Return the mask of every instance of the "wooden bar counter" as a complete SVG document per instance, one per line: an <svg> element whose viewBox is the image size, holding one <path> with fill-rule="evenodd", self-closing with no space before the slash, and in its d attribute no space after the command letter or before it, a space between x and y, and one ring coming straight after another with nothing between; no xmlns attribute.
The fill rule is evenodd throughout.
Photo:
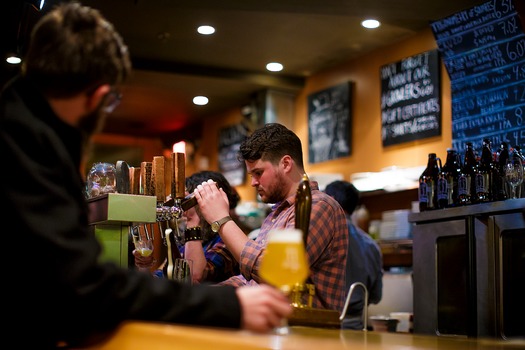
<svg viewBox="0 0 525 350"><path fill-rule="evenodd" d="M340 349L365 350L416 350L420 349L457 350L487 350L510 349L525 349L525 339L508 340L454 337L442 337L401 333L392 333L368 331L360 331L292 326L288 335L260 334L239 330L226 330L220 329L155 323L135 322L129 322L124 324L105 341L93 347L81 349L85 350L144 350L148 349L163 350L183 349L187 350L198 349L228 350L261 349L326 350Z"/></svg>

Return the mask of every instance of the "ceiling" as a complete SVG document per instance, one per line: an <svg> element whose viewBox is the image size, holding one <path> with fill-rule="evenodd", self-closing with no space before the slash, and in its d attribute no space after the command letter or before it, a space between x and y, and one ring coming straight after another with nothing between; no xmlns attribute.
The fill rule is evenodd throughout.
<svg viewBox="0 0 525 350"><path fill-rule="evenodd" d="M99 9L108 20L112 22L123 37L131 52L134 69L133 77L122 87L123 101L106 123L106 132L145 137L192 133L203 119L232 108L250 104L255 93L269 89L296 92L302 88L307 77L319 71L360 56L380 47L402 40L428 27L430 21L439 19L484 2L479 0L276 0L272 1L252 0L206 0L192 1L170 0L84 0L83 4ZM10 10L1 12L10 17L1 22L6 26L3 36L2 53L13 50L13 41L20 48L26 40L28 28L41 13L27 13L28 3L40 4L40 0L2 0L2 6L8 6ZM373 30L365 30L359 23L368 16L382 21L382 26ZM196 33L196 26L206 24L216 26L216 33L211 36L202 36ZM284 65L284 71L277 73L265 72L265 64L271 61L278 61ZM205 95L211 100L207 106L196 106L191 103L194 95ZM3 68L2 78L12 73L14 68ZM57 2L47 0L44 10Z"/></svg>

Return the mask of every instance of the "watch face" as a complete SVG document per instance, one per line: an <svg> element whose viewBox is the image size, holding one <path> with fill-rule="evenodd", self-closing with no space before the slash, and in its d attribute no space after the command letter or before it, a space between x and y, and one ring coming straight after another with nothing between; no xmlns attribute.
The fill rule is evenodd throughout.
<svg viewBox="0 0 525 350"><path fill-rule="evenodd" d="M227 216L215 222L212 222L211 227L212 231L216 233L219 232L221 226L225 223L231 220L232 220L230 216Z"/></svg>

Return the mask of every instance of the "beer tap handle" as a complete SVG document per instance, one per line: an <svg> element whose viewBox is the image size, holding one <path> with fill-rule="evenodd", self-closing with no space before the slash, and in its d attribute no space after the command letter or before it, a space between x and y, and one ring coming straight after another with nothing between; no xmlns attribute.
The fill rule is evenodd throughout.
<svg viewBox="0 0 525 350"><path fill-rule="evenodd" d="M140 193L140 186L141 168L131 167L129 169L129 180L130 194L137 195L141 194Z"/></svg>
<svg viewBox="0 0 525 350"><path fill-rule="evenodd" d="M152 183L151 179L152 171L152 166L153 166L152 162L143 162L141 163L140 174L140 194L150 196L154 195L154 192L152 188Z"/></svg>
<svg viewBox="0 0 525 350"><path fill-rule="evenodd" d="M152 169L152 185L157 201L157 206L162 206L162 205L166 199L165 188L166 190L165 181L165 174L164 176L165 169L165 165L164 156L156 156L153 158Z"/></svg>
<svg viewBox="0 0 525 350"><path fill-rule="evenodd" d="M129 194L130 192L130 184L129 167L127 163L124 161L120 160L116 162L116 185L117 193L124 194Z"/></svg>
<svg viewBox="0 0 525 350"><path fill-rule="evenodd" d="M172 181L172 197L176 200L182 200L185 196L185 154L180 152L174 152L172 155L173 183Z"/></svg>
<svg viewBox="0 0 525 350"><path fill-rule="evenodd" d="M308 233L310 218L312 203L312 197L310 185L308 176L304 173L302 180L299 185L297 190L295 202L295 228L302 230L303 234L303 238L306 248L306 242Z"/></svg>

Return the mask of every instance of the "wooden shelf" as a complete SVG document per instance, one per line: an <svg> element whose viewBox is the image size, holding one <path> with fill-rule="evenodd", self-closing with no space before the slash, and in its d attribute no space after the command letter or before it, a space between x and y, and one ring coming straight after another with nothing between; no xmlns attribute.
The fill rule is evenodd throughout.
<svg viewBox="0 0 525 350"><path fill-rule="evenodd" d="M381 216L384 211L407 209L412 209L412 201L418 201L418 188L411 189L393 192L389 192L382 190L366 192L361 192L360 197L360 204L365 205L370 215L370 220L381 220Z"/></svg>
<svg viewBox="0 0 525 350"><path fill-rule="evenodd" d="M418 188L393 192L389 192L382 190L366 192L361 192L360 203L366 207L369 213L369 220L382 220L382 213L386 211L407 209L411 210L413 201L418 201ZM392 267L412 267L412 239L402 239L398 240L386 240L378 241L383 255L383 265L384 269L388 269Z"/></svg>
<svg viewBox="0 0 525 350"><path fill-rule="evenodd" d="M412 240L393 240L391 241L380 241L379 245L381 249L383 257L383 265L384 269L388 269L392 267L412 267Z"/></svg>

